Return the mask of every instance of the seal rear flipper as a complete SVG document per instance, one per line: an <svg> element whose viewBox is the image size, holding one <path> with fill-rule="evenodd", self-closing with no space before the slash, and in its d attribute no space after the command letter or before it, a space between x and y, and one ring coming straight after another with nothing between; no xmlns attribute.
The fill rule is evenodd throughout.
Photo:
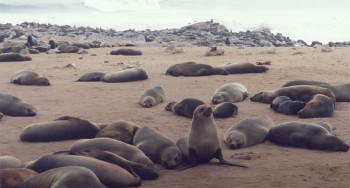
<svg viewBox="0 0 350 188"><path fill-rule="evenodd" d="M181 171L197 166L198 161L197 156L194 150L193 149L189 149L188 152L188 160L176 168L177 171Z"/></svg>
<svg viewBox="0 0 350 188"><path fill-rule="evenodd" d="M228 165L240 167L248 168L248 166L243 164L238 163L234 163L226 161L223 157L222 154L221 148L219 148L214 155L215 158L219 159L221 165Z"/></svg>

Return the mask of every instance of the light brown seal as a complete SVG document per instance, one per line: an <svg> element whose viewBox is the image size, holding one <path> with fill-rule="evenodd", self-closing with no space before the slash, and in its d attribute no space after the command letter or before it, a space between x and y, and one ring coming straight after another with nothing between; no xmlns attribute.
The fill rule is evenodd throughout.
<svg viewBox="0 0 350 188"><path fill-rule="evenodd" d="M3 188L19 188L24 182L33 177L37 175L38 173L32 170L24 168L8 168L6 169L0 169L0 187Z"/></svg>
<svg viewBox="0 0 350 188"><path fill-rule="evenodd" d="M120 121L117 121L108 125L99 131L97 135L96 134L96 138L101 137L105 137L115 139L123 142L128 144L132 144L133 138L136 132L139 128L139 126L133 123L126 121L122 120L118 120Z"/></svg>
<svg viewBox="0 0 350 188"><path fill-rule="evenodd" d="M103 77L103 81L106 82L110 83L121 82L127 82L144 80L148 79L148 76L146 72L141 68L134 67L136 68L128 68L115 72L116 73L107 74Z"/></svg>
<svg viewBox="0 0 350 188"><path fill-rule="evenodd" d="M220 65L216 67L221 68L225 70L231 74L237 74L254 73L261 73L265 72L269 70L270 69L264 66L258 66L254 64L250 63L227 63L229 64Z"/></svg>
<svg viewBox="0 0 350 188"><path fill-rule="evenodd" d="M45 77L40 76L36 73L35 72L22 70L15 73L11 76L10 82L14 84L23 85L32 85L45 86L49 86L50 84L49 80Z"/></svg>
<svg viewBox="0 0 350 188"><path fill-rule="evenodd" d="M21 168L23 165L21 161L17 158L13 156L10 156L6 155L4 156L0 156L0 169L11 168Z"/></svg>
<svg viewBox="0 0 350 188"><path fill-rule="evenodd" d="M8 94L0 93L0 113L1 111L4 115L15 116L35 116L37 112L36 108L32 105L25 102L21 99L13 95Z"/></svg>
<svg viewBox="0 0 350 188"><path fill-rule="evenodd" d="M246 87L243 84L239 83L227 83L222 86L215 91L212 98L212 103L214 104L218 104L224 102L229 102L233 103L243 101L249 94Z"/></svg>
<svg viewBox="0 0 350 188"><path fill-rule="evenodd" d="M198 99L190 98L186 98L179 102L169 102L165 108L166 111L170 111L175 113L177 115L183 116L185 117L192 118L195 110L198 106L204 104L204 102Z"/></svg>
<svg viewBox="0 0 350 188"><path fill-rule="evenodd" d="M81 76L77 81L78 82L88 82L103 81L103 79L106 74L101 72L88 72L90 73L86 73Z"/></svg>
<svg viewBox="0 0 350 188"><path fill-rule="evenodd" d="M185 62L187 63L182 63L173 65L169 67L166 71L166 75L169 75L177 77L178 76L200 76L219 75L228 75L229 73L225 70L221 68L213 67L209 65L192 62Z"/></svg>
<svg viewBox="0 0 350 188"><path fill-rule="evenodd" d="M322 94L317 94L313 96L311 100L306 103L305 107L298 112L298 117L303 118L309 118L324 117L328 117L332 115L335 108L335 101L332 99Z"/></svg>
<svg viewBox="0 0 350 188"><path fill-rule="evenodd" d="M160 86L156 86L151 88L150 88L145 91L142 95L139 100L139 104L144 107L147 108L153 107L154 106L164 101L164 91Z"/></svg>
<svg viewBox="0 0 350 188"><path fill-rule="evenodd" d="M2 53L4 54L0 54L0 62L10 62L25 61L30 61L31 59L31 57L27 56L23 56L17 53Z"/></svg>

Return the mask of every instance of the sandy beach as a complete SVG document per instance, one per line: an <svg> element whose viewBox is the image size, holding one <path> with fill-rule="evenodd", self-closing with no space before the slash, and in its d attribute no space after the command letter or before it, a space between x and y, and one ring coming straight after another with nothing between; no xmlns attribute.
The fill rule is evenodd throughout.
<svg viewBox="0 0 350 188"><path fill-rule="evenodd" d="M30 54L32 61L0 63L0 92L14 95L35 106L39 112L35 117L15 117L5 116L0 122L0 155L12 155L24 162L35 159L50 152L69 149L76 140L44 143L27 143L19 141L19 136L24 127L33 123L53 120L65 115L78 117L98 123L111 123L118 120L126 120L142 126L148 125L174 141L188 134L191 126L191 119L178 116L164 110L167 103L188 98L197 98L210 104L212 93L224 83L239 82L246 86L251 97L261 91L277 89L289 81L299 79L327 82L333 85L348 83L350 79L350 48L333 48L332 52L322 53L320 48L305 47L257 48L219 47L225 50L225 55L212 57L204 56L208 47L183 47L183 54L171 54L165 51L165 47L138 46L133 48L143 51L143 56L111 56L108 52L119 48L100 48L88 49L88 54ZM175 171L165 169L159 165L160 177L156 180L142 182L142 187L297 187L308 187L312 188L329 187L350 187L350 152L330 152L277 146L269 142L238 150L231 150L223 143L223 135L230 126L247 118L266 114L277 124L289 121L302 121L309 122L324 121L336 128L334 134L350 144L350 103L338 102L332 117L324 118L300 119L296 116L289 116L273 112L267 104L252 102L248 99L237 104L239 113L231 118L216 120L217 126L222 143L224 157L228 160L250 165L247 169L218 165L218 161L214 159L210 164L203 164L185 171ZM265 73L253 74L241 74L224 76L218 75L202 77L174 77L165 75L166 69L173 64L193 61L214 66L229 63L257 62L271 60L270 70ZM126 66L140 66L148 73L149 80L124 83L111 83L95 82L89 83L73 82L86 72L96 71L110 73L120 70ZM49 87L13 85L9 83L10 75L20 70L30 70L47 77L51 83ZM165 102L151 108L143 108L137 103L144 90L157 85L165 90ZM276 54L265 54L259 52L276 48ZM243 156L251 159L248 160L238 159ZM64 67L71 63L76 67Z"/></svg>

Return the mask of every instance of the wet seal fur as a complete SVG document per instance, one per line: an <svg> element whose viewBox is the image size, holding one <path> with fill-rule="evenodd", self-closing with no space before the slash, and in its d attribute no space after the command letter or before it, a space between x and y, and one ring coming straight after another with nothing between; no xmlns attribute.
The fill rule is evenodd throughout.
<svg viewBox="0 0 350 188"><path fill-rule="evenodd" d="M225 132L224 136L224 140L227 145L232 149L237 149L251 146L262 143L266 140L268 134L270 129L275 126L275 125L272 119L265 115L266 116L261 116L250 118L248 118L237 123L232 126Z"/></svg>
<svg viewBox="0 0 350 188"><path fill-rule="evenodd" d="M99 132L99 128L97 126L86 120L74 117L64 116L50 122L44 122L32 124L24 128L20 136L21 141L32 142L42 142L57 141L73 139L90 138L94 138L97 134Z"/></svg>
<svg viewBox="0 0 350 188"><path fill-rule="evenodd" d="M110 55L118 55L133 56L137 56L142 55L142 52L138 50L125 48L121 48L123 49L120 49L113 51L110 52Z"/></svg>
<svg viewBox="0 0 350 188"><path fill-rule="evenodd" d="M109 83L120 82L124 82L137 81L144 80L148 79L148 76L146 72L141 68L140 68L134 67L136 68L127 68L114 73L108 74L103 77L103 81Z"/></svg>
<svg viewBox="0 0 350 188"><path fill-rule="evenodd" d="M0 93L0 113L1 111L4 115L15 116L35 116L37 112L36 108L34 106L24 102L24 101L17 97L9 94Z"/></svg>
<svg viewBox="0 0 350 188"><path fill-rule="evenodd" d="M206 104L204 104L197 107L194 113L192 121L192 126L190 131L188 137L181 138L176 142L183 154L187 159L186 162L179 166L176 170L183 170L194 167L200 163L204 163L209 162L211 159L216 158L220 160L220 164L236 166L247 167L246 165L241 164L237 163L233 163L226 161L223 157L221 148L221 144L218 133L216 124L214 119L212 110L210 106Z"/></svg>
<svg viewBox="0 0 350 188"><path fill-rule="evenodd" d="M324 117L328 117L332 115L335 108L335 103L334 99L328 97L322 94L317 94L313 96L311 100L306 103L305 107L298 112L298 117L303 118L309 118Z"/></svg>
<svg viewBox="0 0 350 188"><path fill-rule="evenodd" d="M12 75L10 81L11 83L21 85L31 85L46 86L50 86L50 82L49 81L46 77L42 77L37 74L37 73L30 71L19 71Z"/></svg>
<svg viewBox="0 0 350 188"><path fill-rule="evenodd" d="M32 58L28 56L22 56L21 54L15 53L2 53L4 54L0 54L0 62L10 62L25 61L30 61Z"/></svg>
<svg viewBox="0 0 350 188"><path fill-rule="evenodd" d="M152 161L160 164L166 168L171 169L175 168L182 163L182 154L176 144L167 137L155 131L149 127L146 126L139 129L136 133L133 140L133 144L145 153Z"/></svg>
<svg viewBox="0 0 350 188"><path fill-rule="evenodd" d="M37 175L38 173L32 170L24 168L8 168L6 169L0 169L0 187L5 188L16 188L20 187L22 188L21 185L29 179Z"/></svg>
<svg viewBox="0 0 350 188"><path fill-rule="evenodd" d="M225 70L231 74L237 74L254 73L261 73L265 72L269 70L269 68L264 66L258 66L254 64L250 63L227 63L229 64L220 65L216 67L221 68Z"/></svg>
<svg viewBox="0 0 350 188"><path fill-rule="evenodd" d="M148 89L143 93L139 100L139 104L144 107L147 108L153 107L154 106L164 101L164 91L160 86L156 86Z"/></svg>
<svg viewBox="0 0 350 188"><path fill-rule="evenodd" d="M166 75L169 75L177 77L178 76L200 76L219 75L228 75L229 73L223 69L221 68L212 67L212 66L204 64L198 64L194 62L185 62L187 63L182 63L173 65L169 67L166 71Z"/></svg>
<svg viewBox="0 0 350 188"><path fill-rule="evenodd" d="M176 115L183 116L188 118L192 118L193 116L193 114L196 108L201 105L205 103L204 102L200 100L192 98L186 98L179 102L169 102L165 108L166 111L170 111L175 113Z"/></svg>
<svg viewBox="0 0 350 188"><path fill-rule="evenodd" d="M78 82L88 82L103 81L103 79L106 74L101 72L88 72L90 73L86 73L81 76L77 81Z"/></svg>
<svg viewBox="0 0 350 188"><path fill-rule="evenodd" d="M343 151L345 152L349 150L349 145L342 140L337 137L332 135L329 131L318 123L308 123L300 122L294 121L296 122L288 122L280 124L269 130L268 140L276 144L286 146L298 147L312 149L320 150L337 151Z"/></svg>
<svg viewBox="0 0 350 188"><path fill-rule="evenodd" d="M234 104L230 102L223 102L215 106L213 110L213 114L214 118L227 118L237 114L238 110L238 107Z"/></svg>
<svg viewBox="0 0 350 188"><path fill-rule="evenodd" d="M99 131L97 135L96 134L96 138L101 137L105 137L110 138L121 141L128 144L132 144L133 138L136 132L139 128L139 126L133 123L126 121L122 120L118 120L120 121L117 121L108 125Z"/></svg>
<svg viewBox="0 0 350 188"><path fill-rule="evenodd" d="M215 91L212 98L212 103L214 104L218 104L222 102L229 102L233 103L243 101L249 94L246 87L243 84L239 83L227 83L229 84L225 84Z"/></svg>
<svg viewBox="0 0 350 188"><path fill-rule="evenodd" d="M296 100L294 101L289 98L290 97L284 96L278 96L280 97L276 97L272 102L270 106L270 108L277 112L290 115L296 115L300 110L304 108L306 103L302 101Z"/></svg>

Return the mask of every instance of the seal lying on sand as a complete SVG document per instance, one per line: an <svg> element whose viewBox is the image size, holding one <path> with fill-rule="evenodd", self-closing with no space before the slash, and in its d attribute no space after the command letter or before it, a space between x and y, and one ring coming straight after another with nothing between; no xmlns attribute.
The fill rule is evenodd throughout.
<svg viewBox="0 0 350 188"><path fill-rule="evenodd" d="M131 56L135 56L142 55L142 52L138 50L130 49L122 48L124 49L121 49L113 51L110 52L110 55L122 55Z"/></svg>
<svg viewBox="0 0 350 188"><path fill-rule="evenodd" d="M165 108L166 111L170 111L173 112L178 115L190 118L194 117L193 116L193 114L196 108L201 105L205 103L204 102L200 100L191 98L183 99L183 100L179 102L169 102Z"/></svg>
<svg viewBox="0 0 350 188"><path fill-rule="evenodd" d="M136 132L139 128L139 126L133 123L126 121L122 120L118 120L120 121L117 121L108 125L99 131L97 135L96 134L96 138L101 137L105 137L115 139L123 142L128 144L132 144L133 138Z"/></svg>
<svg viewBox="0 0 350 188"><path fill-rule="evenodd" d="M173 65L169 67L166 71L166 75L179 76L200 76L219 75L228 75L229 73L223 69L221 68L212 67L212 66L204 64L198 64L194 62L185 62L187 63L182 63Z"/></svg>
<svg viewBox="0 0 350 188"><path fill-rule="evenodd" d="M214 118L227 118L232 116L238 113L238 107L234 104L230 102L223 102L215 106L213 110L213 114Z"/></svg>
<svg viewBox="0 0 350 188"><path fill-rule="evenodd" d="M225 70L231 74L236 74L253 73L260 73L265 72L269 70L270 69L264 66L258 66L254 64L250 63L228 63L228 64L216 66L219 68L221 68Z"/></svg>
<svg viewBox="0 0 350 188"><path fill-rule="evenodd" d="M24 101L17 97L9 94L6 94L0 93L0 113L1 111L4 115L15 116L35 116L37 111L35 107L29 104L24 102Z"/></svg>
<svg viewBox="0 0 350 188"><path fill-rule="evenodd" d="M127 68L111 74L108 74L103 77L103 81L106 82L110 83L119 82L126 82L135 81L144 80L148 79L148 76L146 72L141 68Z"/></svg>
<svg viewBox="0 0 350 188"><path fill-rule="evenodd" d="M214 104L218 104L222 102L229 102L233 103L243 101L249 94L246 87L243 84L239 83L227 83L229 84L225 84L215 91L212 98L212 103Z"/></svg>
<svg viewBox="0 0 350 188"><path fill-rule="evenodd" d="M297 100L294 101L289 98L290 97L284 96L278 96L280 97L276 97L272 102L270 106L270 108L277 112L285 114L294 115L296 115L300 110L304 108L305 104L305 102Z"/></svg>
<svg viewBox="0 0 350 188"><path fill-rule="evenodd" d="M88 72L90 73L86 73L80 77L77 81L78 82L90 82L99 81L103 81L103 79L106 74L101 72Z"/></svg>
<svg viewBox="0 0 350 188"><path fill-rule="evenodd" d="M12 75L10 81L12 83L22 85L32 85L45 86L49 86L50 84L49 80L45 77L42 77L37 74L37 73L30 71L19 71Z"/></svg>
<svg viewBox="0 0 350 188"><path fill-rule="evenodd" d="M9 168L5 169L0 169L0 187L3 188L16 188L21 187L21 185L29 179L37 175L38 173L32 170L24 168Z"/></svg>
<svg viewBox="0 0 350 188"><path fill-rule="evenodd" d="M27 56L23 56L17 53L2 53L4 54L0 54L0 62L10 62L25 61L30 61L31 59L31 57Z"/></svg>
<svg viewBox="0 0 350 188"><path fill-rule="evenodd" d="M58 51L61 53L77 53L79 51L79 47L71 45L62 45L58 47Z"/></svg>
<svg viewBox="0 0 350 188"><path fill-rule="evenodd" d="M159 86L155 86L157 87L153 87L146 90L140 98L139 100L139 104L144 107L147 108L153 107L154 106L164 101L164 90Z"/></svg>
<svg viewBox="0 0 350 188"><path fill-rule="evenodd" d="M21 161L15 157L6 155L2 156L0 156L0 169L11 168L21 168L23 165Z"/></svg>
<svg viewBox="0 0 350 188"><path fill-rule="evenodd" d="M342 140L330 134L330 133L327 129L320 125L315 123L293 122L287 122L278 125L270 129L268 139L272 142L280 145L298 147L313 149L321 150L336 151L348 151L350 146Z"/></svg>
<svg viewBox="0 0 350 188"><path fill-rule="evenodd" d="M324 117L328 117L332 115L335 107L335 101L332 99L322 94L317 94L313 96L311 100L306 103L305 107L298 112L298 117L303 118L309 118Z"/></svg>

